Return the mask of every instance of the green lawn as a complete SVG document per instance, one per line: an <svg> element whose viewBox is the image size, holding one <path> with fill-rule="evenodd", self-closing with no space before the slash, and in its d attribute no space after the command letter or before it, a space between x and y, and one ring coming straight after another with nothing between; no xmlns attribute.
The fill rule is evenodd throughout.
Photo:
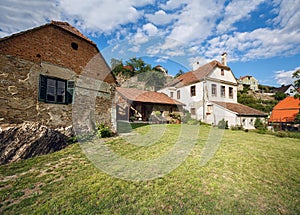
<svg viewBox="0 0 300 215"><path fill-rule="evenodd" d="M300 140L260 134L253 132L234 131L226 130L216 152L206 165L200 165L201 156L205 156L205 149L210 127L201 126L196 144L185 161L178 168L166 175L152 180L140 181L132 181L115 178L103 172L97 168L88 160L79 144L74 144L61 151L51 154L8 165L0 166L0 214L11 214L300 214ZM155 159L166 153L174 146L181 125L155 125L162 127L163 133L155 145L140 146L127 143L123 138L117 137L105 141L106 145L123 157L130 159L141 160ZM146 134L150 129L148 125L134 129L141 134Z"/></svg>

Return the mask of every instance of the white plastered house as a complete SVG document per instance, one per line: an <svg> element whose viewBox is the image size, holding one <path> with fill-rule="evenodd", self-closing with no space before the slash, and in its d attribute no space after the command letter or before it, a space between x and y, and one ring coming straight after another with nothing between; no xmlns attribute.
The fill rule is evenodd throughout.
<svg viewBox="0 0 300 215"><path fill-rule="evenodd" d="M226 64L226 55L222 57L222 63L214 60L192 71L186 73L176 78L165 88L159 91L185 104L185 109L191 113L192 118L211 124L215 125L223 119L228 122L229 126L243 125L242 126L247 129L254 129L254 123L256 118L261 118L263 119L268 115L260 111L238 103L237 100L237 81L230 68Z"/></svg>

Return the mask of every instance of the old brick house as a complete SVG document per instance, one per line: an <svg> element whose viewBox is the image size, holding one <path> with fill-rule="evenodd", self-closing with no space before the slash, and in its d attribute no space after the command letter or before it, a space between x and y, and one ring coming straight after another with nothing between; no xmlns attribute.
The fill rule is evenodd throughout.
<svg viewBox="0 0 300 215"><path fill-rule="evenodd" d="M112 125L113 120L111 116L112 99L114 94L115 86L116 81L95 43L81 33L76 28L65 22L59 22L53 21L47 24L0 39L0 124L9 123L20 123L24 121L37 121L52 127L65 126L80 122L84 126L91 128L95 122L103 122Z"/></svg>

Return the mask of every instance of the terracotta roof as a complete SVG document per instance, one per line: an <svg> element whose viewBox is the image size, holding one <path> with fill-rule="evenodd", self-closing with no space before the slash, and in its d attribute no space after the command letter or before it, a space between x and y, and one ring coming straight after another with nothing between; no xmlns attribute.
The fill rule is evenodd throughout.
<svg viewBox="0 0 300 215"><path fill-rule="evenodd" d="M119 93L124 97L129 100L134 101L148 103L168 104L171 105L178 105L183 106L184 104L173 99L167 96L166 94L157 92L147 91L140 90L133 88L127 88L117 87L116 89L118 93Z"/></svg>
<svg viewBox="0 0 300 215"><path fill-rule="evenodd" d="M83 39L94 45L96 45L94 42L84 35L77 29L68 23L67 22L55 21L51 21L51 22L34 28L27 30L14 34L8 36L0 39L0 41L8 39L12 37L15 37L29 32L33 31L49 26L55 26L60 28L73 34L74 35Z"/></svg>
<svg viewBox="0 0 300 215"><path fill-rule="evenodd" d="M234 103L222 102L212 101L212 103L214 103L225 108L234 112L241 116L267 116L267 114L265 113L250 107L243 105L239 103Z"/></svg>
<svg viewBox="0 0 300 215"><path fill-rule="evenodd" d="M269 122L292 122L296 119L295 118L299 112L300 108L300 100L299 98L295 98L290 96L279 102L273 109Z"/></svg>
<svg viewBox="0 0 300 215"><path fill-rule="evenodd" d="M122 68L127 69L131 71L134 71L134 68L133 67L129 65L122 66L124 67Z"/></svg>
<svg viewBox="0 0 300 215"><path fill-rule="evenodd" d="M204 65L193 71L188 72L181 75L172 81L168 86L180 87L188 85L194 83L198 82L205 77L216 67L218 67L226 70L230 70L230 68L226 66L215 60L211 61L211 62Z"/></svg>

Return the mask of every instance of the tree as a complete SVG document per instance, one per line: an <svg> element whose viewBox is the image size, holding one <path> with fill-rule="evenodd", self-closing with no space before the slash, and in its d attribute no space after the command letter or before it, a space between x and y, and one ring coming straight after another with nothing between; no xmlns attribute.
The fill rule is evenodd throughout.
<svg viewBox="0 0 300 215"><path fill-rule="evenodd" d="M254 125L255 128L259 130L266 130L266 126L265 125L261 120L260 118L256 118Z"/></svg>
<svg viewBox="0 0 300 215"><path fill-rule="evenodd" d="M296 88L300 88L300 69L299 69L295 71L292 76L293 78L298 79L294 81L294 85Z"/></svg>
<svg viewBox="0 0 300 215"><path fill-rule="evenodd" d="M159 71L151 70L152 71L143 72L145 73L140 73L138 76L138 80L143 81L145 82L145 86L150 87L154 87L154 90L158 90L164 87L166 81L166 77L163 72Z"/></svg>
<svg viewBox="0 0 300 215"><path fill-rule="evenodd" d="M111 66L111 69L114 70L117 66L122 65L123 67L123 63L122 60L117 59L113 58L112 58L110 62Z"/></svg>
<svg viewBox="0 0 300 215"><path fill-rule="evenodd" d="M177 74L176 74L174 78L176 78L185 73L184 72L184 71L180 69Z"/></svg>
<svg viewBox="0 0 300 215"><path fill-rule="evenodd" d="M280 101L286 98L287 96L285 93L281 92L276 92L274 96L274 98L278 101Z"/></svg>
<svg viewBox="0 0 300 215"><path fill-rule="evenodd" d="M299 111L295 119L295 123L300 124L300 111Z"/></svg>
<svg viewBox="0 0 300 215"><path fill-rule="evenodd" d="M134 68L135 74L138 74L149 71L151 70L151 66L150 64L146 64L142 59L143 58L132 58L127 61L126 60L126 65L128 66L132 66L133 70Z"/></svg>

